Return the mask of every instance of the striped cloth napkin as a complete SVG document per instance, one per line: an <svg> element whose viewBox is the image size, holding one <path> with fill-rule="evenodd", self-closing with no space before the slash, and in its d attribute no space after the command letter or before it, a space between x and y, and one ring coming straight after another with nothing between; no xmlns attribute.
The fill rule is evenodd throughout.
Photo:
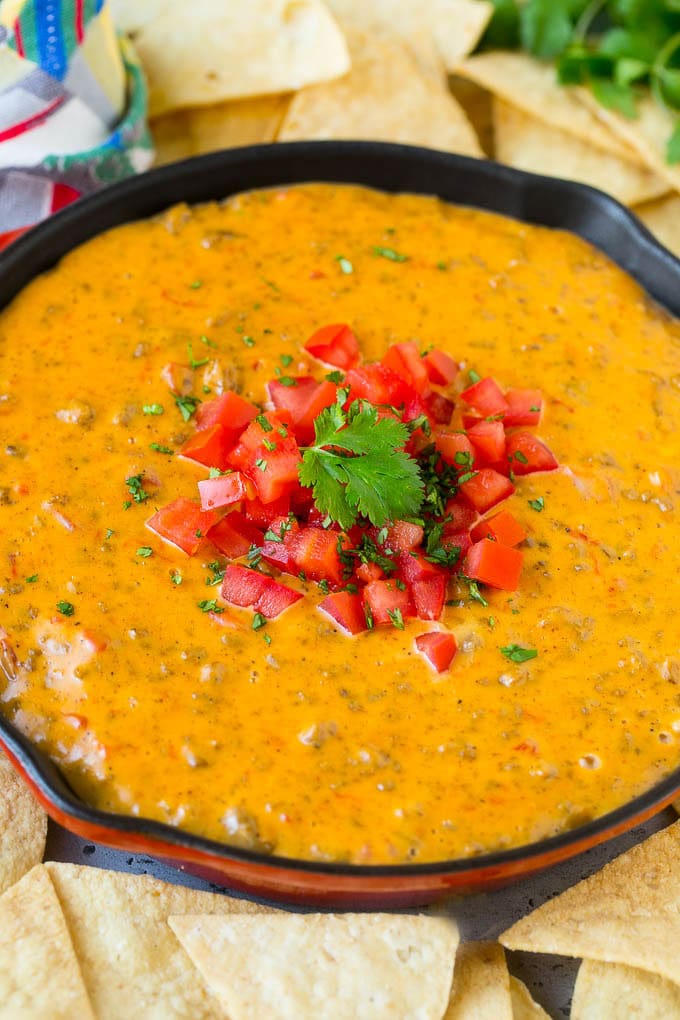
<svg viewBox="0 0 680 1020"><path fill-rule="evenodd" d="M154 154L146 121L146 87L142 71L129 43L116 35L106 0L2 0L0 7L0 249L31 226L80 197L107 184L149 168Z"/></svg>

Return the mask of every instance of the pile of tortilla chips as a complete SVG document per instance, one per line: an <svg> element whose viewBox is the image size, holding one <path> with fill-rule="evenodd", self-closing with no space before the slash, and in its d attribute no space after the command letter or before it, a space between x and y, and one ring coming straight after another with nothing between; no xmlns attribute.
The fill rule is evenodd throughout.
<svg viewBox="0 0 680 1020"><path fill-rule="evenodd" d="M601 107L586 90L558 86L554 66L517 52L489 52L471 56L494 10L490 0L251 0L247 3L226 3L222 0L194 0L189 9L179 0L111 0L118 27L133 37L149 79L151 125L160 164L223 148L265 142L307 139L368 139L421 145L477 157L487 156L528 171L577 180L605 190L631 208L668 248L680 255L680 169L665 162L665 142L672 130L671 115L651 99L641 105L636 121Z"/></svg>
<svg viewBox="0 0 680 1020"><path fill-rule="evenodd" d="M582 957L571 1011L572 1020L672 1020L680 1015L680 821L668 827L510 927L497 942L460 942L457 923L442 910L425 914L345 913L298 913L163 882L151 877L41 860L45 848L46 817L0 751L0 1020L263 1020L545 1020L549 1016L532 998L526 986L508 972L504 949Z"/></svg>

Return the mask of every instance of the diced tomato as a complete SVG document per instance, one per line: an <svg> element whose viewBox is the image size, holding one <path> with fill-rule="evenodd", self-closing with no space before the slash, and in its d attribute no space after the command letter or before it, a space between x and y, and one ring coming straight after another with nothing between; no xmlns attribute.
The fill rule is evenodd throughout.
<svg viewBox="0 0 680 1020"><path fill-rule="evenodd" d="M304 346L305 350L313 356L326 363L344 370L350 369L358 363L360 358L358 341L350 327L344 324L334 324L322 327L313 334Z"/></svg>
<svg viewBox="0 0 680 1020"><path fill-rule="evenodd" d="M452 384L455 380L459 371L459 365L450 356L440 349L433 349L427 353L423 359L430 381L437 385L448 386Z"/></svg>
<svg viewBox="0 0 680 1020"><path fill-rule="evenodd" d="M233 472L228 474L206 479L199 481L198 486L201 502L201 509L206 510L216 509L233 504L253 495L252 484L239 472Z"/></svg>
<svg viewBox="0 0 680 1020"><path fill-rule="evenodd" d="M203 511L196 502L184 497L179 497L156 512L146 523L147 527L163 538L180 548L189 555L194 555L203 539L219 519L216 511Z"/></svg>
<svg viewBox="0 0 680 1020"><path fill-rule="evenodd" d="M539 424L543 403L542 392L537 389L510 389L505 393L505 398L509 406L509 410L505 415L503 420L506 427L521 426L535 426Z"/></svg>
<svg viewBox="0 0 680 1020"><path fill-rule="evenodd" d="M399 552L408 552L421 544L424 536L424 530L422 526L406 521L398 520L387 528L387 536L384 545L391 550Z"/></svg>
<svg viewBox="0 0 680 1020"><path fill-rule="evenodd" d="M456 565L463 560L472 543L469 532L467 531L457 531L453 530L452 524L445 524L441 539L441 544L446 550L457 549L459 550L457 557L452 565Z"/></svg>
<svg viewBox="0 0 680 1020"><path fill-rule="evenodd" d="M235 564L231 564L226 567L220 594L225 601L233 605L250 608L268 618L276 617L286 608L303 597L301 593L295 591L269 577L254 570Z"/></svg>
<svg viewBox="0 0 680 1020"><path fill-rule="evenodd" d="M302 593L296 591L281 583L269 578L265 587L253 605L254 612L259 612L268 619L274 618L294 603L303 598Z"/></svg>
<svg viewBox="0 0 680 1020"><path fill-rule="evenodd" d="M521 551L485 538L472 545L465 559L463 566L463 573L470 578L496 588L509 591L515 591L518 587L523 557Z"/></svg>
<svg viewBox="0 0 680 1020"><path fill-rule="evenodd" d="M457 652L457 644L455 636L449 632L437 631L432 631L416 637L415 643L418 650L439 673L446 671L450 666Z"/></svg>
<svg viewBox="0 0 680 1020"><path fill-rule="evenodd" d="M551 471L559 467L558 462L549 448L530 432L520 430L507 436L507 457L514 474L519 476L541 471Z"/></svg>
<svg viewBox="0 0 680 1020"><path fill-rule="evenodd" d="M288 516L282 516L272 520L266 532L261 548L263 558L280 569L292 573L296 573L297 569L291 554L291 546L292 538L301 530L298 521Z"/></svg>
<svg viewBox="0 0 680 1020"><path fill-rule="evenodd" d="M345 632L352 635L360 633L368 628L361 595L341 591L328 596L316 607L325 613Z"/></svg>
<svg viewBox="0 0 680 1020"><path fill-rule="evenodd" d="M271 400L277 409L286 409L291 415L296 438L303 445L309 444L314 438L314 421L323 409L335 403L337 396L337 386L328 380L319 383L312 377L298 377L296 386L286 386L276 379L267 384Z"/></svg>
<svg viewBox="0 0 680 1020"><path fill-rule="evenodd" d="M433 434L433 440L443 459L449 464L456 466L463 472L470 470L474 460L474 448L467 436L461 432L448 432L441 430Z"/></svg>
<svg viewBox="0 0 680 1020"><path fill-rule="evenodd" d="M289 412L278 412L269 412L250 423L241 436L238 444L230 455L229 460L232 465L241 469L254 484L259 500L264 504L270 504L298 485L298 469L302 458L296 441L290 433L291 421ZM268 427L263 427L263 421L267 421Z"/></svg>
<svg viewBox="0 0 680 1020"><path fill-rule="evenodd" d="M347 372L343 385L349 388L348 403L356 399L364 399L375 405L390 405L396 407L402 407L415 395L414 390L400 377L390 369L379 363L370 363L358 368L353 368Z"/></svg>
<svg viewBox="0 0 680 1020"><path fill-rule="evenodd" d="M261 546L263 538L263 532L258 528L241 513L237 511L233 511L212 527L207 536L217 550L226 556L233 559L245 556L252 546Z"/></svg>
<svg viewBox="0 0 680 1020"><path fill-rule="evenodd" d="M424 394L429 388L429 380L428 371L417 345L413 342L405 342L391 345L381 360L383 365L390 369L403 379L419 394Z"/></svg>
<svg viewBox="0 0 680 1020"><path fill-rule="evenodd" d="M515 487L508 478L491 468L481 468L474 476L460 486L460 493L478 513L484 513L492 507L514 493Z"/></svg>
<svg viewBox="0 0 680 1020"><path fill-rule="evenodd" d="M287 544L289 546L291 558L297 569L303 571L310 580L317 581L325 580L336 585L342 584L345 567L340 557L340 550L344 544L343 537L336 532L313 527L307 527L299 530Z"/></svg>
<svg viewBox="0 0 680 1020"><path fill-rule="evenodd" d="M378 580L384 577L384 572L376 563L370 562L365 563L360 563L355 572L358 578L365 583L375 580Z"/></svg>
<svg viewBox="0 0 680 1020"><path fill-rule="evenodd" d="M180 451L181 456L207 466L225 470L229 465L229 456L232 445L232 440L229 434L219 423L209 428L194 433L183 445Z"/></svg>
<svg viewBox="0 0 680 1020"><path fill-rule="evenodd" d="M259 499L246 499L244 506L245 514L248 520L265 529L269 526L270 521L276 518L288 516L290 508L290 501L287 494L266 505L262 503Z"/></svg>
<svg viewBox="0 0 680 1020"><path fill-rule="evenodd" d="M415 581L411 584L410 589L414 604L416 614L420 619L437 620L441 615L446 597L447 580L444 574L435 574Z"/></svg>
<svg viewBox="0 0 680 1020"><path fill-rule="evenodd" d="M493 378L487 377L469 387L460 394L461 399L483 416L493 416L499 414L506 414L510 408L500 388Z"/></svg>
<svg viewBox="0 0 680 1020"><path fill-rule="evenodd" d="M302 445L308 445L313 442L315 434L314 422L322 410L333 405L337 398L337 386L327 380L319 383L300 417L295 423L294 428L297 440Z"/></svg>
<svg viewBox="0 0 680 1020"><path fill-rule="evenodd" d="M490 538L504 545L515 546L522 542L528 536L523 527L509 511L504 510L489 518L481 521L472 529L470 534L473 541L478 541L484 538Z"/></svg>
<svg viewBox="0 0 680 1020"><path fill-rule="evenodd" d="M266 385L269 397L277 410L283 409L289 411L293 423L298 420L311 397L320 384L313 376L300 376L293 379L294 384L286 385L277 379L270 380Z"/></svg>
<svg viewBox="0 0 680 1020"><path fill-rule="evenodd" d="M376 580L367 584L362 593L364 605L368 607L375 625L392 624L399 619L398 612L403 620L410 617L414 616L415 612L410 593L406 587L402 590L395 581L387 580Z"/></svg>
<svg viewBox="0 0 680 1020"><path fill-rule="evenodd" d="M502 461L505 455L506 441L504 426L501 421L486 422L482 420L468 429L468 437L474 449L476 462L480 465L487 465Z"/></svg>
<svg viewBox="0 0 680 1020"><path fill-rule="evenodd" d="M477 511L468 506L463 504L455 498L448 501L445 508L445 517L450 518L444 529L453 532L464 531L468 529L477 521L478 515Z"/></svg>
<svg viewBox="0 0 680 1020"><path fill-rule="evenodd" d="M189 366L180 364L175 362L170 362L164 366L161 372L161 378L172 392L176 394L185 396L189 394L193 388L194 378L193 370Z"/></svg>
<svg viewBox="0 0 680 1020"><path fill-rule="evenodd" d="M407 552L400 554L398 559L399 565L399 575L401 579L411 584L422 579L436 576L442 573L442 568L428 560L423 553Z"/></svg>
<svg viewBox="0 0 680 1020"><path fill-rule="evenodd" d="M431 425L434 424L434 420L431 416L426 402L424 398L413 392L404 403L401 416L401 420L405 422L410 422L423 416L428 420Z"/></svg>
<svg viewBox="0 0 680 1020"><path fill-rule="evenodd" d="M259 413L259 409L254 405L233 391L227 391L217 397L199 404L196 411L196 426L198 430L206 429L218 424L223 426L234 442L243 430Z"/></svg>
<svg viewBox="0 0 680 1020"><path fill-rule="evenodd" d="M424 398L425 405L429 416L436 424L449 425L456 405L450 400L439 393L433 391Z"/></svg>

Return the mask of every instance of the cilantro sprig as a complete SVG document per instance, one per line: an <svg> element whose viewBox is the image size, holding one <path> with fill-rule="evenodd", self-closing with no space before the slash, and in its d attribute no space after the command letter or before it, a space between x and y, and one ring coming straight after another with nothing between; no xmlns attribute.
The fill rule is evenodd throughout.
<svg viewBox="0 0 680 1020"><path fill-rule="evenodd" d="M555 60L559 82L589 86L598 102L630 119L638 117L637 101L647 87L658 103L677 118L666 148L666 159L669 164L680 163L680 6L676 0L514 0L493 0L495 12L480 45L482 49L523 49L541 60Z"/></svg>
<svg viewBox="0 0 680 1020"><path fill-rule="evenodd" d="M301 484L312 487L315 502L320 511L348 530L361 515L379 528L389 521L417 515L422 502L424 487L417 462L402 450L409 437L409 431L404 424L388 417L379 418L377 409L364 401L354 401L347 411L343 407L347 392L340 390L338 402L321 412L315 421L315 443L305 450L299 472Z"/></svg>

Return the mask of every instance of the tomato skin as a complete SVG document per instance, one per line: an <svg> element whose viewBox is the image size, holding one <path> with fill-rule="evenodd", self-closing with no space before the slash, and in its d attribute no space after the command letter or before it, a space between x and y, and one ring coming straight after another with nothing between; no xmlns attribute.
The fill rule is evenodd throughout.
<svg viewBox="0 0 680 1020"><path fill-rule="evenodd" d="M446 597L447 585L447 579L444 574L438 573L415 581L410 585L410 589L417 617L424 620L438 620L443 610Z"/></svg>
<svg viewBox="0 0 680 1020"><path fill-rule="evenodd" d="M449 425L455 408L454 402L445 397L441 394L433 391L424 398L424 400L428 415L436 424Z"/></svg>
<svg viewBox="0 0 680 1020"><path fill-rule="evenodd" d="M256 498L246 500L244 506L245 515L247 519L263 529L265 529L269 526L269 522L274 518L287 516L290 508L290 501L287 494L266 505Z"/></svg>
<svg viewBox="0 0 680 1020"><path fill-rule="evenodd" d="M353 368L347 372L344 382L344 386L349 388L348 404L357 399L364 399L375 405L388 405L401 408L416 396L415 392L403 379L390 369L379 363L370 363L358 368Z"/></svg>
<svg viewBox="0 0 680 1020"><path fill-rule="evenodd" d="M323 409L334 404L337 398L337 386L328 380L319 382L312 377L297 377L297 386L286 386L277 380L270 381L267 385L270 398L277 409L285 409L291 416L296 439L302 445L309 445L315 437L314 422Z"/></svg>
<svg viewBox="0 0 680 1020"><path fill-rule="evenodd" d="M460 493L473 508L480 513L484 513L492 507L514 493L515 487L508 478L491 468L481 468L473 478L463 483L460 487Z"/></svg>
<svg viewBox="0 0 680 1020"><path fill-rule="evenodd" d="M227 391L212 400L199 404L196 411L196 426L199 431L220 423L229 434L234 443L243 430L259 413L259 409L254 405L233 391Z"/></svg>
<svg viewBox="0 0 680 1020"><path fill-rule="evenodd" d="M417 650L425 657L438 673L444 672L449 668L457 652L457 644L455 636L449 632L437 631L432 631L416 637L415 642Z"/></svg>
<svg viewBox="0 0 680 1020"><path fill-rule="evenodd" d="M204 511L193 501L184 497L179 497L156 512L145 524L148 528L189 555L193 555L198 549L201 543L218 520L218 514L214 511Z"/></svg>
<svg viewBox="0 0 680 1020"><path fill-rule="evenodd" d="M480 421L468 429L468 437L474 449L476 462L480 465L488 465L504 460L506 449L506 439L504 427L501 421L488 422Z"/></svg>
<svg viewBox="0 0 680 1020"><path fill-rule="evenodd" d="M360 563L355 572L358 579L366 583L374 580L378 580L384 578L384 571L375 563L370 562L366 563Z"/></svg>
<svg viewBox="0 0 680 1020"><path fill-rule="evenodd" d="M508 591L515 591L518 587L522 564L522 553L516 549L503 545L498 542L484 538L471 546L463 564L463 572L467 577L486 584L492 587Z"/></svg>
<svg viewBox="0 0 680 1020"><path fill-rule="evenodd" d="M361 596L357 594L341 591L328 596L316 607L329 616L346 634L354 635L367 630L367 623Z"/></svg>
<svg viewBox="0 0 680 1020"><path fill-rule="evenodd" d="M261 546L263 539L263 532L238 511L232 511L210 529L207 537L219 552L230 558L238 558L246 555L252 546Z"/></svg>
<svg viewBox="0 0 680 1020"><path fill-rule="evenodd" d="M244 472L254 485L261 504L271 504L298 486L298 469L302 459L297 443L290 433L292 426L290 413L286 410L278 412L266 412L259 421L253 420L241 435L239 442L229 455L229 463ZM263 427L261 420L267 420L269 429ZM273 444L274 449L267 448Z"/></svg>
<svg viewBox="0 0 680 1020"><path fill-rule="evenodd" d="M416 648L428 661L438 673L445 672L450 666L458 650L455 636L449 632L439 631L431 631L416 637L415 642Z"/></svg>
<svg viewBox="0 0 680 1020"><path fill-rule="evenodd" d="M221 598L230 604L251 609L270 619L276 617L285 609L303 597L301 593L295 591L269 577L254 570L235 564L231 564L226 567L223 582L220 591Z"/></svg>
<svg viewBox="0 0 680 1020"><path fill-rule="evenodd" d="M460 531L453 530L452 524L446 524L443 531L441 541L442 546L448 550L454 548L459 550L458 555L452 565L455 566L461 563L468 551L472 543L469 532L464 530Z"/></svg>
<svg viewBox="0 0 680 1020"><path fill-rule="evenodd" d="M306 527L300 529L287 543L292 561L298 571L303 571L312 582L325 580L337 586L342 585L345 566L340 558L339 547L344 545L343 536L337 532L329 531L313 527Z"/></svg>
<svg viewBox="0 0 680 1020"><path fill-rule="evenodd" d="M406 382L418 395L423 395L429 388L429 379L427 367L421 356L417 345L413 342L405 342L391 345L387 350L381 361L384 366L390 369Z"/></svg>
<svg viewBox="0 0 680 1020"><path fill-rule="evenodd" d="M212 478L204 479L198 482L198 487L201 500L201 508L205 510L218 509L240 501L252 495L252 486L241 472L233 472L233 473Z"/></svg>
<svg viewBox="0 0 680 1020"><path fill-rule="evenodd" d="M532 433L521 430L507 435L507 456L514 474L519 476L541 471L551 471L558 468L559 464L552 451Z"/></svg>
<svg viewBox="0 0 680 1020"><path fill-rule="evenodd" d="M194 433L183 445L180 451L181 456L206 466L224 470L229 466L232 443L231 435L219 423L209 428Z"/></svg>
<svg viewBox="0 0 680 1020"><path fill-rule="evenodd" d="M473 528L470 534L473 541L479 541L484 538L490 538L504 545L514 547L526 539L527 533L521 525L509 511L503 510L497 514L481 521Z"/></svg>
<svg viewBox="0 0 680 1020"><path fill-rule="evenodd" d="M390 617L389 613L399 609L404 620L415 615L415 610L408 589L401 590L394 581L386 580L371 581L363 590L362 597L364 605L369 607L375 625L392 625L393 621Z"/></svg>
<svg viewBox="0 0 680 1020"><path fill-rule="evenodd" d="M450 386L455 380L459 371L459 364L443 351L435 348L427 353L423 359L430 382L443 386Z"/></svg>
<svg viewBox="0 0 680 1020"><path fill-rule="evenodd" d="M468 471L474 463L475 450L467 435L461 432L447 432L441 429L433 435L435 445L442 457L447 463L460 469L461 473Z"/></svg>
<svg viewBox="0 0 680 1020"><path fill-rule="evenodd" d="M461 532L470 528L478 520L478 514L476 510L461 502L455 497L447 502L445 509L445 516L451 518L444 527L444 531Z"/></svg>
<svg viewBox="0 0 680 1020"><path fill-rule="evenodd" d="M510 408L503 419L505 427L522 426L537 426L540 421L543 403L542 392L537 389L509 389L504 396Z"/></svg>
<svg viewBox="0 0 680 1020"><path fill-rule="evenodd" d="M347 324L332 324L320 328L312 335L304 346L305 350L314 357L328 364L346 371L359 363L360 357L358 340Z"/></svg>
<svg viewBox="0 0 680 1020"><path fill-rule="evenodd" d="M303 598L302 594L270 578L267 582L262 592L253 605L253 609L269 619L275 618L291 605Z"/></svg>
<svg viewBox="0 0 680 1020"><path fill-rule="evenodd" d="M398 520L387 528L387 536L384 544L385 547L397 552L408 552L414 549L422 543L424 535L424 530L422 526L406 521Z"/></svg>
<svg viewBox="0 0 680 1020"><path fill-rule="evenodd" d="M469 387L460 394L461 399L484 417L500 414L504 415L509 411L509 406L500 388L493 378L487 377Z"/></svg>

